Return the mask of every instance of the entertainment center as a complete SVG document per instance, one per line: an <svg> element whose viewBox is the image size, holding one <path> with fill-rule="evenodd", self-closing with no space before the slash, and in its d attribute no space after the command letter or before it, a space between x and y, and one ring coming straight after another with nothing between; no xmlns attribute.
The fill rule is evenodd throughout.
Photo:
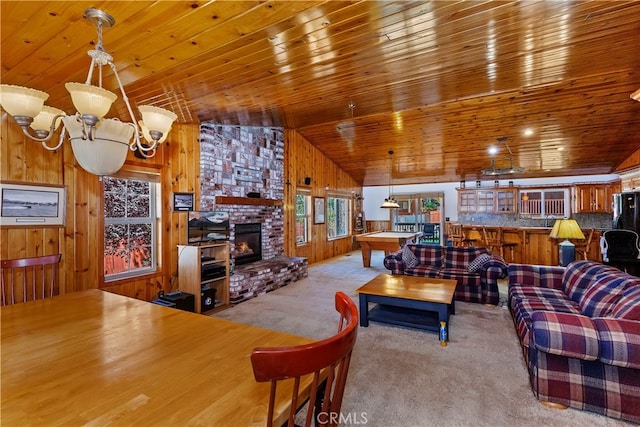
<svg viewBox="0 0 640 427"><path fill-rule="evenodd" d="M224 309L229 305L229 242L207 243L200 245L178 245L178 274L180 282L180 290L195 295L195 312L207 314Z"/></svg>

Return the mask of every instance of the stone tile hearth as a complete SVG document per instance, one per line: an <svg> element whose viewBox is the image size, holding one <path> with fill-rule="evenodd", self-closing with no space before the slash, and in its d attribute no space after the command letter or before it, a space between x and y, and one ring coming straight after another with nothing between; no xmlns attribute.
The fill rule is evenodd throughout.
<svg viewBox="0 0 640 427"><path fill-rule="evenodd" d="M230 302L233 304L238 303L269 292L308 276L308 263L306 258L300 257L293 257L279 256L274 258L254 262L236 267L234 274L230 278Z"/></svg>

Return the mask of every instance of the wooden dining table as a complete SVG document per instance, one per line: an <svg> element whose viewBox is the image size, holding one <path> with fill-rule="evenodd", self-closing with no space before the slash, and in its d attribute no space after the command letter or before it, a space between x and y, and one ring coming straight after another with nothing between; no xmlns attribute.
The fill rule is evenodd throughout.
<svg viewBox="0 0 640 427"><path fill-rule="evenodd" d="M258 346L288 346L309 343L311 339L178 310L94 289L1 308L1 406L0 425L5 426L134 426L186 426L190 425L229 426L266 425L270 384L255 382L250 359L251 350ZM290 406L292 383L279 385L274 426L286 420ZM309 394L311 378L304 382L300 397L303 401Z"/></svg>

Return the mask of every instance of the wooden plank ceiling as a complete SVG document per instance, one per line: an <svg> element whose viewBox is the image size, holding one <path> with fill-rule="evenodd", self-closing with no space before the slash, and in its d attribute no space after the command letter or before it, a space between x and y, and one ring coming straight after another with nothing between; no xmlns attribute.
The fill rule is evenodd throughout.
<svg viewBox="0 0 640 427"><path fill-rule="evenodd" d="M96 30L82 18L85 8L97 7L113 15L117 25L104 30L104 49L112 54L132 104L152 104L171 109L179 115L178 121L285 127L294 129L363 185L387 185L389 181L389 149L393 149L393 184L455 181L495 178L480 175L492 163L486 149L504 136L513 153L513 165L526 168L523 172L498 179L610 173L640 146L640 103L629 98L640 86L640 2L604 1L264 1L129 1L74 1L30 2L1 1L2 82L33 87L50 93L48 104L74 112L63 83L86 80L89 60L85 53L97 43ZM508 151L503 144L495 159L496 168L510 166ZM128 120L124 103L117 101L110 114ZM109 72L104 86L115 91L117 86Z"/></svg>

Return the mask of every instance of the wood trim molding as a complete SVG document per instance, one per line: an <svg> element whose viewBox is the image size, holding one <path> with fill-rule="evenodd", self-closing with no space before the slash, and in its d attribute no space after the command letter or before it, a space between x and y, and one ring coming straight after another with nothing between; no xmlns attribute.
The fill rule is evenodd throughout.
<svg viewBox="0 0 640 427"><path fill-rule="evenodd" d="M244 197L222 196L215 196L215 205L251 205L274 206L283 206L283 200L270 199L254 198Z"/></svg>

